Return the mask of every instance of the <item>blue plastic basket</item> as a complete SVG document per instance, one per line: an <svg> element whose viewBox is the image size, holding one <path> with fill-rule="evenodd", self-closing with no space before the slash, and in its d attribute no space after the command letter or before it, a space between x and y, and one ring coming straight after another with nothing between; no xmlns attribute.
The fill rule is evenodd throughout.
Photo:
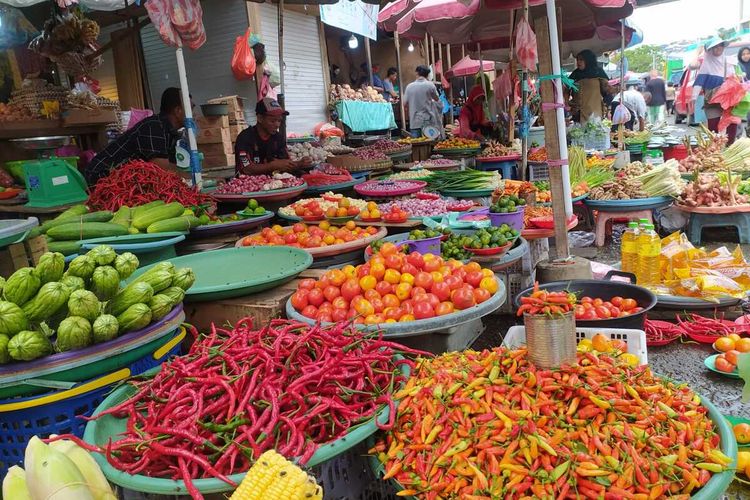
<svg viewBox="0 0 750 500"><path fill-rule="evenodd" d="M26 445L31 437L38 436L43 438L53 434L73 434L82 438L85 430L86 421L78 416L90 416L117 384L131 376L140 374L161 364L167 357L181 354L182 348L181 341L184 337L184 330L176 329L173 337L154 352L134 362L130 366L91 380L77 384L69 389L51 391L29 397L0 400L0 477L4 477L10 467L23 462Z"/></svg>

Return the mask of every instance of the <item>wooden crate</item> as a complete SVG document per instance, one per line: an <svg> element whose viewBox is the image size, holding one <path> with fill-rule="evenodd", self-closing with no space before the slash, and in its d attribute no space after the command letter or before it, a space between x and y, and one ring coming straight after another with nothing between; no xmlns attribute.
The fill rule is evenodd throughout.
<svg viewBox="0 0 750 500"><path fill-rule="evenodd" d="M229 127L223 128L217 128L200 128L196 138L198 144L230 143L231 143L230 131Z"/></svg>
<svg viewBox="0 0 750 500"><path fill-rule="evenodd" d="M210 302L194 303L185 303L184 308L187 322L194 325L200 332L209 332L213 321L218 326L224 326L228 324L234 324L239 320L246 317L252 317L254 326L260 327L272 319L283 317L287 301L292 294L296 290L300 280L304 278L311 278L318 279L326 270L305 270L298 278L273 289L247 296Z"/></svg>
<svg viewBox="0 0 750 500"><path fill-rule="evenodd" d="M247 128L247 124L235 124L229 126L230 139L233 144L236 140L239 134Z"/></svg>
<svg viewBox="0 0 750 500"><path fill-rule="evenodd" d="M229 109L230 119L233 112L244 112L244 103L246 99L236 95L233 96L226 96L210 99L206 102L209 104L227 104Z"/></svg>
<svg viewBox="0 0 750 500"><path fill-rule="evenodd" d="M7 278L15 271L24 267L34 266L38 263L39 259L47 250L47 243L45 236L38 236L10 246L0 251L0 276Z"/></svg>
<svg viewBox="0 0 750 500"><path fill-rule="evenodd" d="M195 118L195 122L199 128L225 128L229 127L229 119L227 115L223 115L221 116L212 116L208 117L200 116Z"/></svg>
<svg viewBox="0 0 750 500"><path fill-rule="evenodd" d="M234 155L234 149L233 145L229 140L224 142L215 143L209 144L199 144L198 150L204 153L204 156Z"/></svg>
<svg viewBox="0 0 750 500"><path fill-rule="evenodd" d="M235 154L204 154L202 165L208 168L213 167L235 166Z"/></svg>

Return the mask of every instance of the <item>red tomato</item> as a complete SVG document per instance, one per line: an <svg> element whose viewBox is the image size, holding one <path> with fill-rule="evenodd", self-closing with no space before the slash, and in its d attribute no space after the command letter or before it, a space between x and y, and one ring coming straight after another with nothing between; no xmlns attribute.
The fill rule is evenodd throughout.
<svg viewBox="0 0 750 500"><path fill-rule="evenodd" d="M317 314L317 309L316 307L312 305L307 305L301 312L302 315L309 318L314 319L316 319L315 318Z"/></svg>
<svg viewBox="0 0 750 500"><path fill-rule="evenodd" d="M397 253L395 254L386 256L385 261L385 266L391 269L400 270L402 266L403 262L403 254Z"/></svg>
<svg viewBox="0 0 750 500"><path fill-rule="evenodd" d="M295 234L296 233L291 232L290 233L286 233L283 238L285 243L289 244L293 243L297 243L297 238Z"/></svg>
<svg viewBox="0 0 750 500"><path fill-rule="evenodd" d="M298 311L303 310L308 304L307 294L308 294L305 290L301 290L294 293L291 298L291 302L293 307Z"/></svg>
<svg viewBox="0 0 750 500"><path fill-rule="evenodd" d="M414 317L417 319L423 319L430 318L435 316L435 312L431 304L426 301L419 301L414 306Z"/></svg>
<svg viewBox="0 0 750 500"><path fill-rule="evenodd" d="M369 274L370 272L370 266L369 264L366 264L359 266L356 270L357 279L365 276Z"/></svg>
<svg viewBox="0 0 750 500"><path fill-rule="evenodd" d="M370 300L370 301L372 305L375 312L376 313L381 313L384 309L385 308L383 300L379 298L374 298Z"/></svg>
<svg viewBox="0 0 750 500"><path fill-rule="evenodd" d="M359 313L353 308L353 305L347 312L346 319L350 320L358 316Z"/></svg>
<svg viewBox="0 0 750 500"><path fill-rule="evenodd" d="M622 310L626 311L630 311L636 308L637 307L637 303L634 299L628 298L624 298L622 301L621 306L619 306Z"/></svg>
<svg viewBox="0 0 750 500"><path fill-rule="evenodd" d="M402 301L400 307L402 310L403 314L413 314L414 306L414 304L411 299L407 299Z"/></svg>
<svg viewBox="0 0 750 500"><path fill-rule="evenodd" d="M611 317L612 316L610 311L611 310L606 307L602 305L595 307L595 311L596 315L599 319L607 319Z"/></svg>
<svg viewBox="0 0 750 500"><path fill-rule="evenodd" d="M412 252L407 255L406 259L407 263L417 268L418 269L422 269L424 265L424 259L421 253L417 252Z"/></svg>
<svg viewBox="0 0 750 500"><path fill-rule="evenodd" d="M481 280L484 276L481 271L471 271L466 274L465 281L472 286L476 288L479 287Z"/></svg>
<svg viewBox="0 0 750 500"><path fill-rule="evenodd" d="M322 323L329 322L329 323L333 321L332 316L333 315L328 312L319 310L315 318L318 321Z"/></svg>
<svg viewBox="0 0 750 500"><path fill-rule="evenodd" d="M399 307L398 306L400 305L400 301L396 295L392 294L387 294L382 298L385 308Z"/></svg>
<svg viewBox="0 0 750 500"><path fill-rule="evenodd" d="M305 289L310 290L316 287L316 280L309 278L306 279L302 279L299 284L298 287L300 289Z"/></svg>
<svg viewBox="0 0 750 500"><path fill-rule="evenodd" d="M446 283L449 287L451 291L457 290L459 288L463 285L463 280L455 275L450 275L452 276L448 276L444 279L444 283Z"/></svg>
<svg viewBox="0 0 750 500"><path fill-rule="evenodd" d="M613 305L610 309L611 316L614 318L620 317L621 313L622 314L621 310L617 307Z"/></svg>
<svg viewBox="0 0 750 500"><path fill-rule="evenodd" d="M347 319L347 313L348 313L347 309L335 308L334 307L333 313L332 311L331 317L334 322L339 322L346 321Z"/></svg>
<svg viewBox="0 0 750 500"><path fill-rule="evenodd" d="M605 307L609 308L613 307L613 304L611 302L607 301L606 301L601 304Z"/></svg>
<svg viewBox="0 0 750 500"><path fill-rule="evenodd" d="M385 310L385 319L393 319L397 320L404 314L403 310L399 307L390 307Z"/></svg>
<svg viewBox="0 0 750 500"><path fill-rule="evenodd" d="M361 293L361 288L359 284L357 279L351 278L344 282L341 288L341 296L348 301L350 301L357 295Z"/></svg>
<svg viewBox="0 0 750 500"><path fill-rule="evenodd" d="M454 305L450 302L442 302L436 307L435 312L436 316L440 316L452 313L455 311Z"/></svg>
<svg viewBox="0 0 750 500"><path fill-rule="evenodd" d="M580 303L584 304L593 302L593 300L591 297L585 296L580 299Z"/></svg>
<svg viewBox="0 0 750 500"><path fill-rule="evenodd" d="M629 311L633 314L639 313L643 311L644 309L641 307L636 307Z"/></svg>
<svg viewBox="0 0 750 500"><path fill-rule="evenodd" d="M446 301L449 299L451 290L449 285L445 281L439 282L433 284L431 291L440 301Z"/></svg>
<svg viewBox="0 0 750 500"><path fill-rule="evenodd" d="M438 271L442 264L442 260L437 258L433 258L428 260L425 260L423 270L429 273L434 271Z"/></svg>
<svg viewBox="0 0 750 500"><path fill-rule="evenodd" d="M333 311L333 307L331 303L327 301L324 301L318 308L318 312L324 311L330 313Z"/></svg>
<svg viewBox="0 0 750 500"><path fill-rule="evenodd" d="M586 310L593 309L594 307L592 303L590 302L586 302L580 305Z"/></svg>
<svg viewBox="0 0 750 500"><path fill-rule="evenodd" d="M415 288L420 287L426 290L430 290L433 284L433 279L431 274L427 272L419 272L415 275L414 286Z"/></svg>
<svg viewBox="0 0 750 500"><path fill-rule="evenodd" d="M489 299L491 296L490 292L488 290L481 288L475 288L473 291L474 297L477 304L481 303Z"/></svg>
<svg viewBox="0 0 750 500"><path fill-rule="evenodd" d="M582 305L577 305L574 307L574 311L575 319L582 319L584 315L586 310L584 306Z"/></svg>
<svg viewBox="0 0 750 500"><path fill-rule="evenodd" d="M392 284L386 281L381 281L376 284L376 286L374 290L378 292L379 293L381 297L386 295L390 293L392 293L393 288Z"/></svg>
<svg viewBox="0 0 750 500"><path fill-rule="evenodd" d="M409 273L407 274L416 275L420 270L421 269L417 267L412 264L407 262L407 263L403 264L402 268L401 269L402 274Z"/></svg>
<svg viewBox="0 0 750 500"><path fill-rule="evenodd" d="M615 306L619 308L622 306L623 298L619 296L615 296L610 299L610 302Z"/></svg>
<svg viewBox="0 0 750 500"><path fill-rule="evenodd" d="M368 300L379 299L381 298L381 295L374 289L369 289L371 290L367 290L364 294L364 298Z"/></svg>
<svg viewBox="0 0 750 500"><path fill-rule="evenodd" d="M309 291L307 298L309 304L316 307L322 304L325 299L323 293L320 289L316 288Z"/></svg>
<svg viewBox="0 0 750 500"><path fill-rule="evenodd" d="M440 303L441 301L435 294L431 293L427 293L424 297L433 308L433 309L437 307Z"/></svg>
<svg viewBox="0 0 750 500"><path fill-rule="evenodd" d="M342 309L345 311L349 308L349 304L347 300L344 298L340 296L338 296L332 301L332 305L334 309Z"/></svg>
<svg viewBox="0 0 750 500"><path fill-rule="evenodd" d="M411 298L413 298L418 295L422 295L427 293L427 292L424 288L415 286L411 288Z"/></svg>
<svg viewBox="0 0 750 500"><path fill-rule="evenodd" d="M323 293L325 297L329 302L333 302L337 297L340 297L341 293L340 289L338 287L334 286L330 285L332 286L328 286L324 289Z"/></svg>
<svg viewBox="0 0 750 500"><path fill-rule="evenodd" d="M588 308L581 319L582 319L586 321L599 319L594 308Z"/></svg>
<svg viewBox="0 0 750 500"><path fill-rule="evenodd" d="M600 298L595 298L597 299L593 299L593 305L596 307L602 306L604 301Z"/></svg>
<svg viewBox="0 0 750 500"><path fill-rule="evenodd" d="M461 268L457 268L452 271L452 275L458 278L463 281L466 281L465 280L467 272L463 267Z"/></svg>
<svg viewBox="0 0 750 500"><path fill-rule="evenodd" d="M468 287L462 287L453 291L451 295L451 300L454 304L455 308L461 310L466 309L475 305L475 298L472 289Z"/></svg>

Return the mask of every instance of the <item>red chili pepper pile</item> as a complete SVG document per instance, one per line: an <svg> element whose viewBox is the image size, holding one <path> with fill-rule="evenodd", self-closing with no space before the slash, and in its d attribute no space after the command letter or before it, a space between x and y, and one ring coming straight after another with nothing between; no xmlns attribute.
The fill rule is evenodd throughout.
<svg viewBox="0 0 750 500"><path fill-rule="evenodd" d="M127 473L184 480L192 498L203 498L191 482L197 478L215 477L233 485L227 475L246 471L265 450L274 449L286 457L298 457L301 464L307 463L319 446L339 438L352 427L370 418L385 404L390 408L390 421L380 428L391 428L396 417L392 392L405 380L397 366L403 363L414 366L411 360L393 360L397 352L424 354L355 330L346 322L323 328L286 320L274 320L264 328L254 331L251 318L244 318L231 331L213 327L210 335L199 337L189 354L166 363L155 377L134 383L137 393L129 399L99 415L110 414L127 419L127 430L123 439L109 444L103 453L114 467Z"/></svg>
<svg viewBox="0 0 750 500"><path fill-rule="evenodd" d="M157 200L161 200L167 203L177 201L187 207L214 204L213 198L207 195L202 194L195 189L185 184L179 175L165 170L153 163L140 160L133 160L114 170L106 177L99 180L94 187L89 198L88 205L95 209L116 211L120 206L128 206L133 207Z"/></svg>
<svg viewBox="0 0 750 500"><path fill-rule="evenodd" d="M676 317L678 323L684 332L690 336L691 334L718 338L733 333L739 333L739 329L736 326L725 323L723 319L723 314L718 318L710 318L695 314L687 314L683 320L678 314Z"/></svg>
<svg viewBox="0 0 750 500"><path fill-rule="evenodd" d="M576 295L566 291L556 291L552 292L545 290L540 290L538 282L535 282L534 289L530 296L525 296L520 299L521 305L518 309L517 315L522 316L523 314L542 315L564 314L572 310L577 302Z"/></svg>
<svg viewBox="0 0 750 500"><path fill-rule="evenodd" d="M646 336L647 344L669 342L675 340L684 334L683 330L678 325L664 321L652 320L646 319L644 323L644 329Z"/></svg>

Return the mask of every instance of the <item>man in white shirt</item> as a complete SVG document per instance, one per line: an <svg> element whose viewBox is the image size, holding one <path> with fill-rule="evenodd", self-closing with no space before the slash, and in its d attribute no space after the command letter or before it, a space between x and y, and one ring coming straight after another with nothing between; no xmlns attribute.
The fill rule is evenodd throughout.
<svg viewBox="0 0 750 500"><path fill-rule="evenodd" d="M631 114L631 120L624 126L633 131L637 119L639 126L639 131L645 130L645 120L647 112L647 106L644 97L637 89L641 82L638 80L631 80L626 83L627 87L623 95L623 103ZM612 107L613 112L619 103L620 95L619 93L614 96Z"/></svg>
<svg viewBox="0 0 750 500"><path fill-rule="evenodd" d="M435 109L439 98L434 84L426 79L430 71L428 67L420 64L416 69L417 79L409 84L406 88L403 94L403 100L405 108L409 118L409 130L412 136L417 137L421 136L423 127L432 126L441 128L442 124L436 117Z"/></svg>

